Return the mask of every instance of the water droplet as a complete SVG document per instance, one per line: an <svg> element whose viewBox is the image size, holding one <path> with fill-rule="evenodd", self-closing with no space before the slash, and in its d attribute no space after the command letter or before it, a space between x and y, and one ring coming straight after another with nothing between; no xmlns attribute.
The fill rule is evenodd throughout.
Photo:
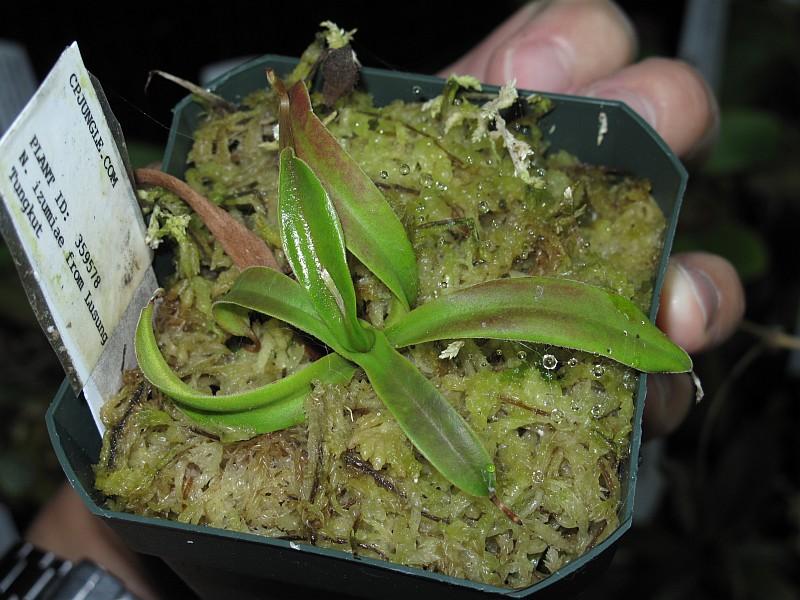
<svg viewBox="0 0 800 600"><path fill-rule="evenodd" d="M425 223L426 219L427 218L423 215L418 215L417 220L419 224L421 224Z"/></svg>
<svg viewBox="0 0 800 600"><path fill-rule="evenodd" d="M629 370L624 373L623 378L623 385L626 389L631 390L635 388L638 382L638 375L634 372Z"/></svg>
<svg viewBox="0 0 800 600"><path fill-rule="evenodd" d="M459 106L462 104L463 100L460 98L454 98L453 101L453 105L458 106Z"/></svg>
<svg viewBox="0 0 800 600"><path fill-rule="evenodd" d="M608 347L610 348L607 348L607 354L609 354L609 355L613 353L612 348Z"/></svg>
<svg viewBox="0 0 800 600"><path fill-rule="evenodd" d="M564 414L562 410L558 408L554 408L551 412L551 419L554 423L558 424L559 423L563 420L564 416Z"/></svg>
<svg viewBox="0 0 800 600"><path fill-rule="evenodd" d="M422 90L420 86L416 85L414 85L411 90L414 95L418 96L422 94Z"/></svg>
<svg viewBox="0 0 800 600"><path fill-rule="evenodd" d="M534 483L542 483L544 480L544 473L540 470L536 469L532 474L532 478Z"/></svg>
<svg viewBox="0 0 800 600"><path fill-rule="evenodd" d="M488 464L485 468L485 470L489 473L494 473L496 469L494 464Z"/></svg>
<svg viewBox="0 0 800 600"><path fill-rule="evenodd" d="M553 370L557 367L558 363L557 359L554 355L550 354L545 354L542 358L542 365L545 369L549 370Z"/></svg>
<svg viewBox="0 0 800 600"><path fill-rule="evenodd" d="M382 179L388 179L389 175L387 171L385 170L381 170L379 174Z"/></svg>
<svg viewBox="0 0 800 600"><path fill-rule="evenodd" d="M448 187L444 182L438 181L436 183L436 188L440 191L447 191Z"/></svg>
<svg viewBox="0 0 800 600"><path fill-rule="evenodd" d="M602 417L604 413L603 405L599 404L594 404L591 409L591 413L593 417L598 419Z"/></svg>
<svg viewBox="0 0 800 600"><path fill-rule="evenodd" d="M440 281L439 283L439 287L442 288L447 288L448 286L448 282L446 281Z"/></svg>
<svg viewBox="0 0 800 600"><path fill-rule="evenodd" d="M425 173L420 177L420 181L423 186L427 188L428 188L432 187L433 183L433 177L429 174Z"/></svg>
<svg viewBox="0 0 800 600"><path fill-rule="evenodd" d="M627 330L623 330L623 334L626 338L629 334Z"/></svg>
<svg viewBox="0 0 800 600"><path fill-rule="evenodd" d="M399 171L401 175L407 175L410 173L410 169L409 165L404 163L404 164L400 164Z"/></svg>
<svg viewBox="0 0 800 600"><path fill-rule="evenodd" d="M482 200L478 203L478 207L479 211L481 214L485 214L489 212L489 206L487 202Z"/></svg>
<svg viewBox="0 0 800 600"><path fill-rule="evenodd" d="M496 349L495 353L498 357L502 357L503 355L503 351L501 348L497 348L499 349Z"/></svg>
<svg viewBox="0 0 800 600"><path fill-rule="evenodd" d="M573 357L571 357L567 362L568 366L572 367L576 367L577 366L579 362L577 358Z"/></svg>
<svg viewBox="0 0 800 600"><path fill-rule="evenodd" d="M526 352L521 350L517 353L517 357L522 361L526 360L527 356L527 354Z"/></svg>
<svg viewBox="0 0 800 600"><path fill-rule="evenodd" d="M601 378L604 374L605 371L603 365L599 363L597 363L593 365L592 370L592 375L596 378Z"/></svg>

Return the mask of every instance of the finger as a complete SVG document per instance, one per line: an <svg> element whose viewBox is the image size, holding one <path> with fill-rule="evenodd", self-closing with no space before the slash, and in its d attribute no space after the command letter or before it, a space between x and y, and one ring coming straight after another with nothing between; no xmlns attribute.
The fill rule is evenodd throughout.
<svg viewBox="0 0 800 600"><path fill-rule="evenodd" d="M667 375L663 374L648 375L647 390L643 419L643 432L646 439L668 435L674 431L682 423L694 401L695 394L694 385L688 374Z"/></svg>
<svg viewBox="0 0 800 600"><path fill-rule="evenodd" d="M455 62L437 73L442 77L446 77L454 73L461 75L472 75L484 82L487 64L493 52L509 40L527 24L533 17L545 7L546 2L532 2L525 5L499 26L479 44Z"/></svg>
<svg viewBox="0 0 800 600"><path fill-rule="evenodd" d="M702 77L696 70L684 62L660 58L651 58L625 68L611 76L597 81L579 90L580 94L599 98L621 100L646 120L678 155L685 155L697 153L710 146L717 134L719 123L719 112L715 97Z"/></svg>
<svg viewBox="0 0 800 600"><path fill-rule="evenodd" d="M501 84L516 78L517 87L552 92L566 92L573 91L599 78L612 73L631 61L636 51L636 37L630 22L614 3L606 0L558 0L550 3L536 3L515 14L511 19L513 26L495 32L480 45L452 67L454 71L473 75L488 83Z"/></svg>
<svg viewBox="0 0 800 600"><path fill-rule="evenodd" d="M679 254L671 259L662 290L660 307L657 319L658 326L675 342L691 353L712 348L728 337L738 325L744 313L745 303L742 285L736 272L729 262L719 256L696 252Z"/></svg>

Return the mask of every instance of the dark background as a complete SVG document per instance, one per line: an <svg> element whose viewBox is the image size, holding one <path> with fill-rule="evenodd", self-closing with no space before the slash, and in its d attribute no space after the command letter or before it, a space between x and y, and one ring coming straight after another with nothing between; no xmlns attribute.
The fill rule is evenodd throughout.
<svg viewBox="0 0 800 600"><path fill-rule="evenodd" d="M797 159L800 141L800 3L795 0L732 0L720 97L723 112L720 144L707 163L693 166L677 243L681 249L704 249L723 254L734 263L746 285L748 325L721 348L699 357L696 364L708 395L683 426L648 458L663 487L654 512L624 537L614 564L604 579L587 591L589 598L639 594L647 598L797 598L800 594L800 359L786 351L793 339L776 336L773 328L797 334L800 287L797 241L800 222L800 176ZM296 56L307 46L320 21L330 19L347 29L359 28L354 47L364 65L432 74L455 60L519 7L520 3L497 0L468 11L462 4L425 2L392 3L244 3L133 5L125 10L64 4L57 7L4 6L0 36L26 45L37 76L42 79L67 44L77 39L87 67L100 79L127 137L135 164L157 158L166 140L171 108L184 92L160 79L144 89L149 69L160 69L196 81L201 67L219 60L270 53ZM18 523L23 527L62 479L44 431L43 412L64 375L28 308L7 250L0 244L0 498L10 506ZM643 55L675 55L684 11L682 2L620 2L636 23Z"/></svg>

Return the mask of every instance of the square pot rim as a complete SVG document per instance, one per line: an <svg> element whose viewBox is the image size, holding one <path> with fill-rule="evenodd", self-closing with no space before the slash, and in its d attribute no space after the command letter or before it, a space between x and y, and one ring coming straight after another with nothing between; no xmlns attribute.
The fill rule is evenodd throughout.
<svg viewBox="0 0 800 600"><path fill-rule="evenodd" d="M190 535L219 536L228 539L304 552L349 563L354 562L375 567L384 572L424 578L453 586L511 598L525 598L557 585L582 571L599 556L613 550L618 540L631 526L641 438L641 426L647 375L642 372L637 386L626 477L627 493L621 500L619 525L607 538L548 577L525 588L506 588L445 575L376 558L355 556L342 550L316 547L309 544L290 542L253 533L236 532L204 525L195 525L164 519L114 511L102 507L83 485L61 443L57 414L65 399L73 392L65 380L47 412L46 421L52 444L68 480L92 513L106 520L141 526L180 531ZM667 145L646 121L622 101L520 90L521 95L536 93L554 100L556 104L579 103L601 110L618 110L648 135L674 170L678 183L671 214L665 216L667 223L659 265L655 275L649 318L654 321L658 308L658 301L677 219L688 177L685 168ZM248 61L215 79L207 88L213 91L239 75L269 63L290 67L299 59L269 54ZM434 76L362 67L362 81L379 75L433 88L441 88L446 79ZM170 164L180 143L179 118L184 110L196 102L188 95L173 108L173 122L165 151L165 170L175 172ZM491 93L500 87L487 85L482 88Z"/></svg>

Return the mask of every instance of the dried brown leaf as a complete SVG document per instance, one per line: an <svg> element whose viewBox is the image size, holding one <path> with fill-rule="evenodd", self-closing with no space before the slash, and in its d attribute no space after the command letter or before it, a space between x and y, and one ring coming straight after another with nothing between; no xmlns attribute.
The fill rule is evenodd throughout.
<svg viewBox="0 0 800 600"><path fill-rule="evenodd" d="M173 192L183 200L197 213L237 267L243 270L252 266L265 266L276 270L280 268L272 252L263 240L232 217L226 211L215 205L193 189L185 182L173 176L158 170L141 168L135 171L136 185L155 185Z"/></svg>

